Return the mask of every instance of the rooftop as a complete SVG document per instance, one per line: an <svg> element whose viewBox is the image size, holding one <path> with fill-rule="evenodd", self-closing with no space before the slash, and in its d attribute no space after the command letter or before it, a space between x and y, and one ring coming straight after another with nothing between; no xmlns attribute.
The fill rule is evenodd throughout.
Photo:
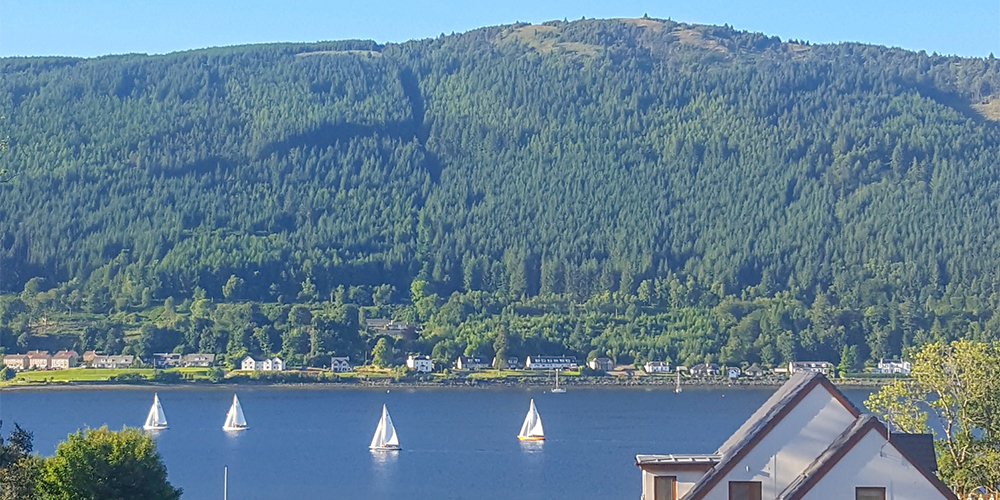
<svg viewBox="0 0 1000 500"><path fill-rule="evenodd" d="M636 455L636 465L676 464L701 464L711 466L721 461L722 456L715 454L669 454L665 455Z"/></svg>

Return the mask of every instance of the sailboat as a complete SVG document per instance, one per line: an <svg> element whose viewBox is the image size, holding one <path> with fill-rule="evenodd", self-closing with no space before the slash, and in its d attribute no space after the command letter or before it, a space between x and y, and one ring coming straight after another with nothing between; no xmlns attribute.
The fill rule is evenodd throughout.
<svg viewBox="0 0 1000 500"><path fill-rule="evenodd" d="M563 388L559 388L559 380L558 373L559 375L559 370L554 370L555 372L555 385L553 389L550 391L553 393L565 393L567 389Z"/></svg>
<svg viewBox="0 0 1000 500"><path fill-rule="evenodd" d="M248 425L241 406L237 396L234 394L233 402L231 407L227 414L225 422L223 426L223 431L239 431L247 429Z"/></svg>
<svg viewBox="0 0 1000 500"><path fill-rule="evenodd" d="M682 392L680 376L680 372L681 371L677 370L676 385L674 391L674 392L678 394Z"/></svg>
<svg viewBox="0 0 1000 500"><path fill-rule="evenodd" d="M544 432L542 422L532 398L529 409L518 435L518 439L522 441L544 441Z"/></svg>
<svg viewBox="0 0 1000 500"><path fill-rule="evenodd" d="M385 405L383 405L382 414L369 448L373 451L397 451L401 449L397 435L390 416Z"/></svg>
<svg viewBox="0 0 1000 500"><path fill-rule="evenodd" d="M143 429L148 431L165 429L168 427L166 418L162 407L156 393L154 393L154 401L150 409L146 420L143 426Z"/></svg>

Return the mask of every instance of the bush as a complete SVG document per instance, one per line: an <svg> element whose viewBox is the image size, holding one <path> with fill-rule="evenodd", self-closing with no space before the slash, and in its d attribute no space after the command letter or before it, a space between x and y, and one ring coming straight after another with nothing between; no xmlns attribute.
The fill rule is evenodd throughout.
<svg viewBox="0 0 1000 500"><path fill-rule="evenodd" d="M130 372L126 372L128 373L123 373L109 377L109 381L112 382L127 384L144 383L148 381L147 377L140 373Z"/></svg>
<svg viewBox="0 0 1000 500"><path fill-rule="evenodd" d="M181 490L173 487L167 480L167 470L156 450L155 441L137 429L125 428L121 431L110 431L106 426L99 429L89 429L70 434L65 442L59 444L53 457L46 459L40 485L43 499L114 499L175 500L180 498Z"/></svg>
<svg viewBox="0 0 1000 500"><path fill-rule="evenodd" d="M225 373L222 368L217 367L213 367L209 369L208 377L211 383L219 383L225 379Z"/></svg>
<svg viewBox="0 0 1000 500"><path fill-rule="evenodd" d="M158 370L153 375L152 381L159 383L171 384L178 383L182 382L184 378L180 372L173 371L173 372Z"/></svg>

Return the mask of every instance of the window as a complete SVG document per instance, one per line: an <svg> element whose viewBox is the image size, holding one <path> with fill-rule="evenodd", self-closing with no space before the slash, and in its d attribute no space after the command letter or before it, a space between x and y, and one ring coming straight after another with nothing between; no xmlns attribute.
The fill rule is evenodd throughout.
<svg viewBox="0 0 1000 500"><path fill-rule="evenodd" d="M676 486L676 477L672 476L654 476L653 493L653 498L650 500L675 500Z"/></svg>
<svg viewBox="0 0 1000 500"><path fill-rule="evenodd" d="M758 481L751 481L747 482L739 481L733 481L729 483L729 500L762 500L762 483Z"/></svg>
<svg viewBox="0 0 1000 500"><path fill-rule="evenodd" d="M856 487L856 500L885 500L886 496L885 487Z"/></svg>

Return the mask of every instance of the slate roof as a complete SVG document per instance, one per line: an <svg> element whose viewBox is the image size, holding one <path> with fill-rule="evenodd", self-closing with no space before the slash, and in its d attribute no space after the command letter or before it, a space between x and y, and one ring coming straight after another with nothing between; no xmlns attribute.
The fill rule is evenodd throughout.
<svg viewBox="0 0 1000 500"><path fill-rule="evenodd" d="M890 439L897 448L904 452L910 457L920 466L931 472L938 472L938 467L932 434L924 434L892 433Z"/></svg>

